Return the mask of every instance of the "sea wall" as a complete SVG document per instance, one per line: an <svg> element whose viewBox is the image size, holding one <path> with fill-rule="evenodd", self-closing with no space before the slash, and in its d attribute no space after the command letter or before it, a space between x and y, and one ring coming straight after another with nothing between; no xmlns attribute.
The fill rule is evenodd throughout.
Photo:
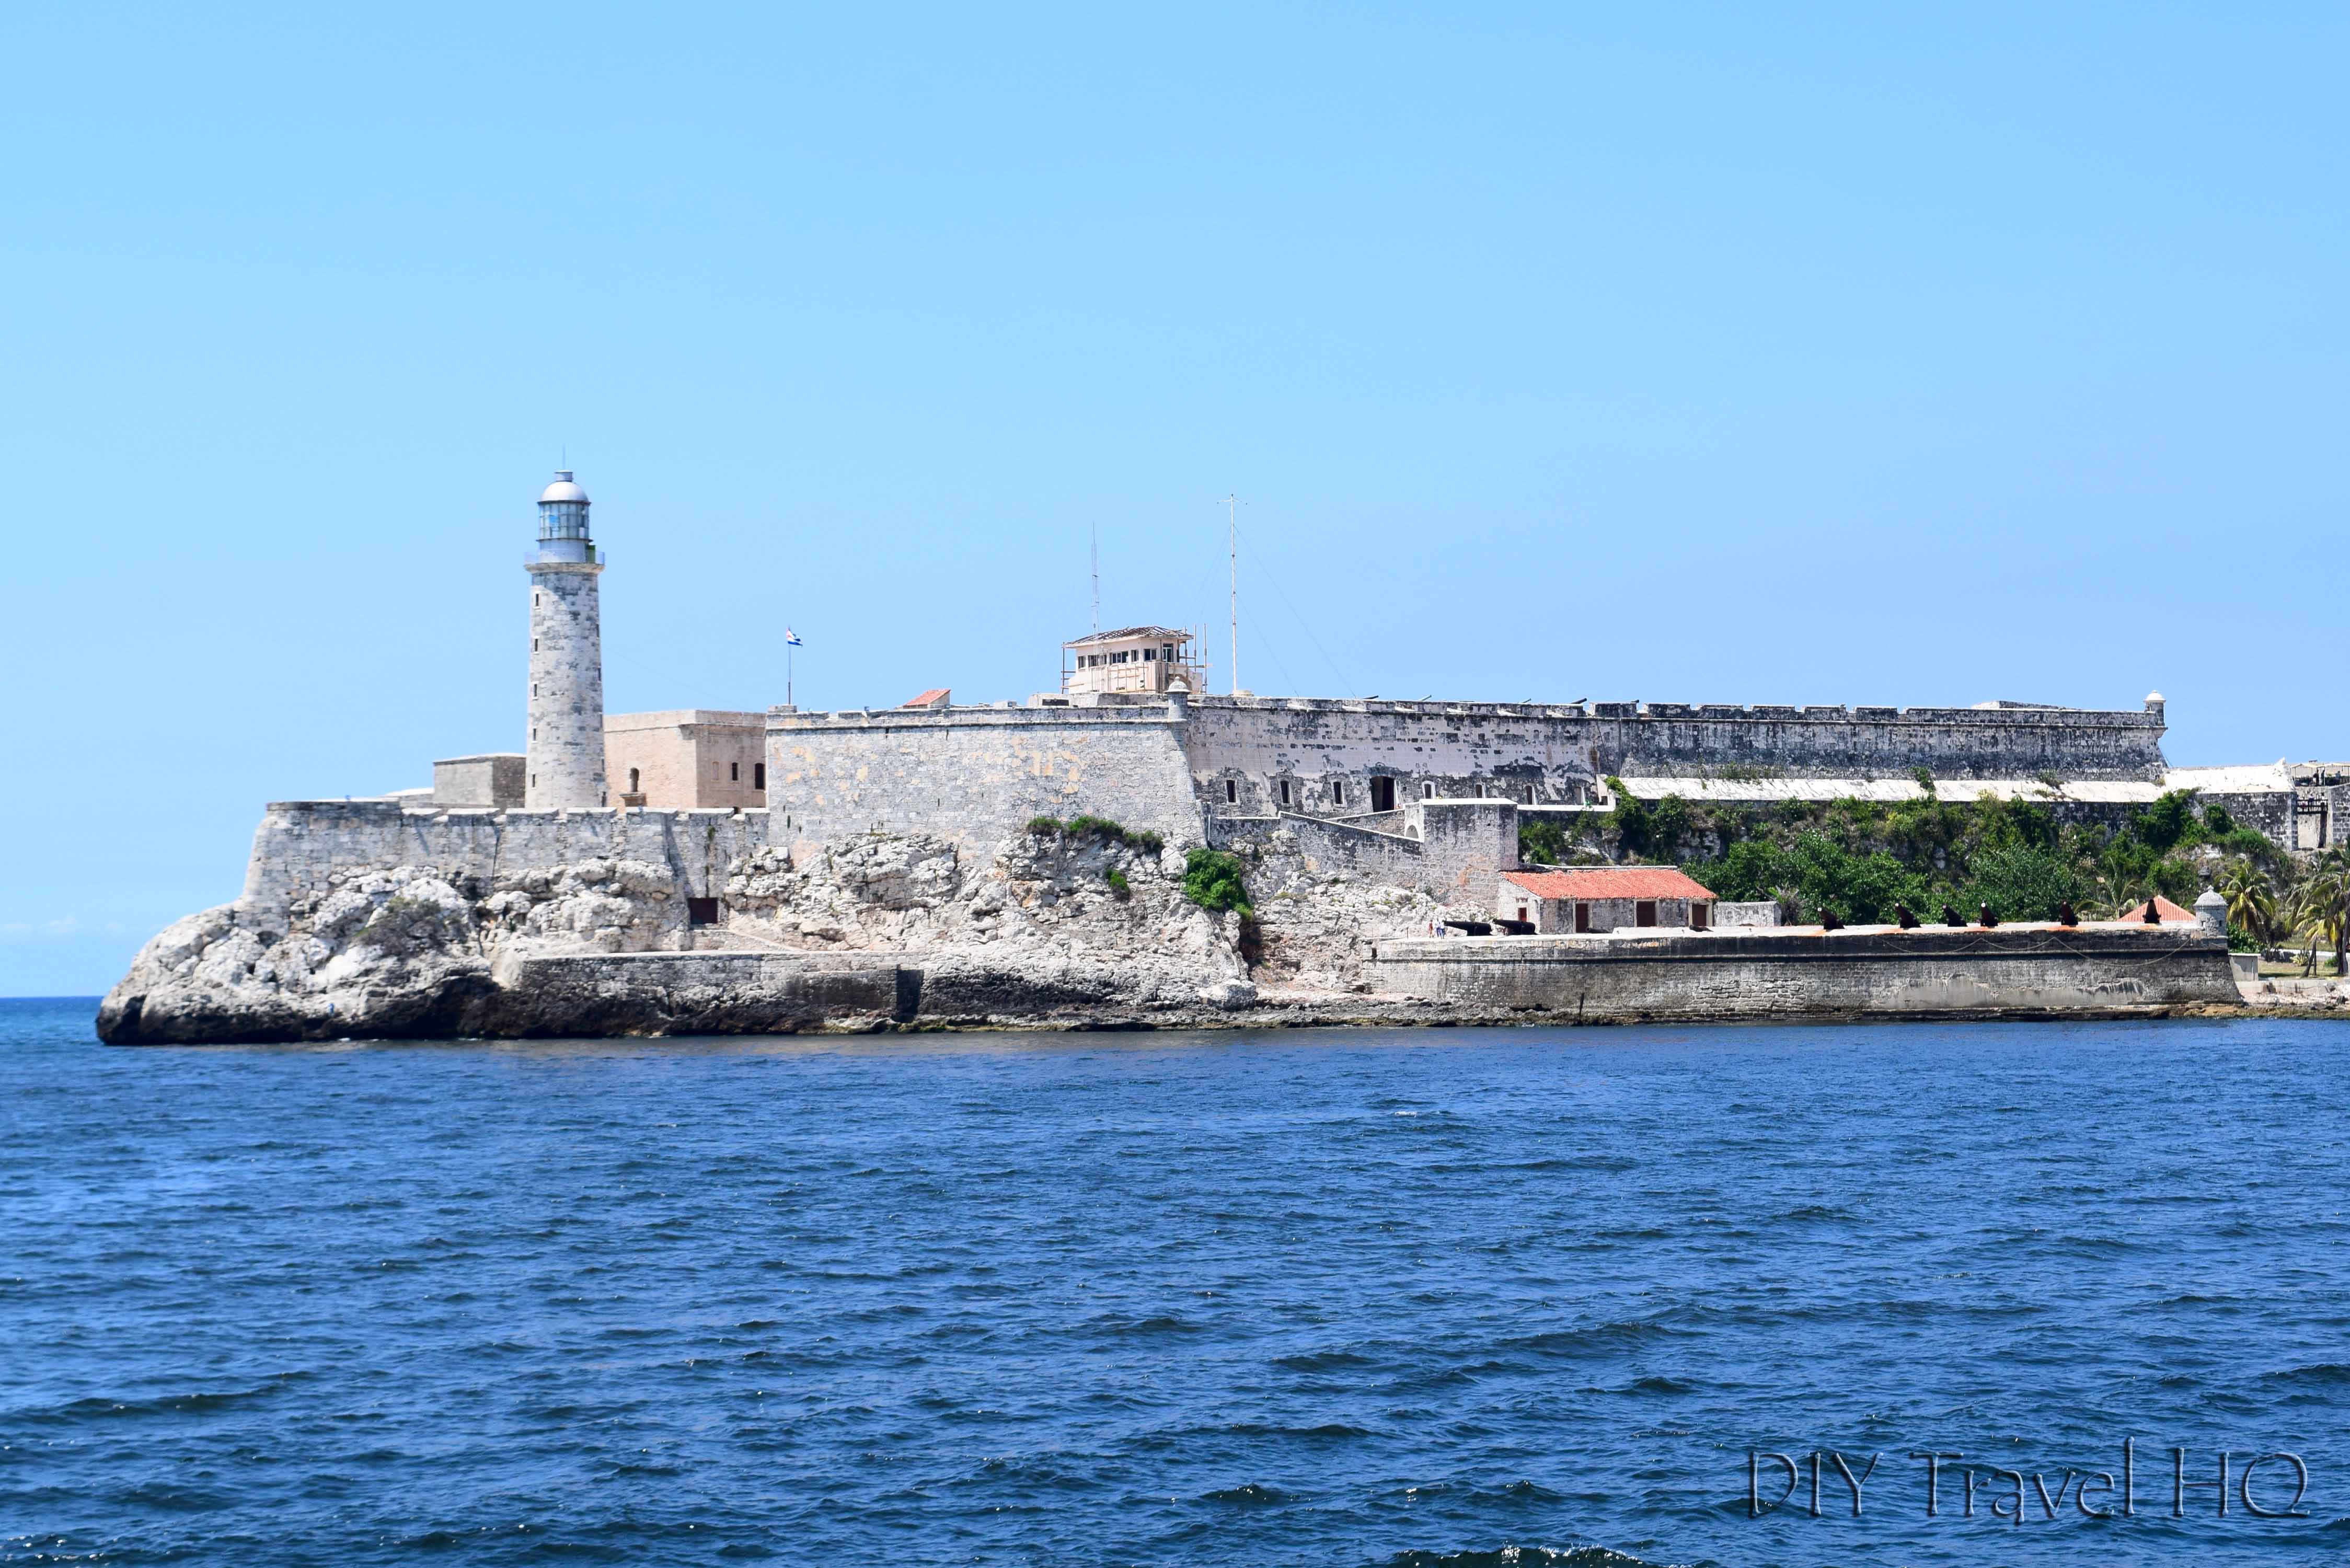
<svg viewBox="0 0 2350 1568"><path fill-rule="evenodd" d="M1473 1010L1499 1009L1583 1022L1710 1021L1773 1018L2061 1015L2141 1011L2239 1000L2224 941L2191 927L2105 924L2072 928L2021 926L1952 930L1948 928L1739 930L1641 937L1405 939L1379 943L1370 968L1378 992Z"/></svg>
<svg viewBox="0 0 2350 1568"><path fill-rule="evenodd" d="M281 911L297 895L323 891L334 873L408 866L433 867L448 878L475 877L485 887L525 874L596 859L629 861L667 868L678 897L719 897L731 862L766 845L766 812L588 808L562 811L413 809L390 801L273 802L255 833L238 909L255 919Z"/></svg>
<svg viewBox="0 0 2350 1568"><path fill-rule="evenodd" d="M969 846L993 846L1038 815L1097 815L1133 829L1157 832L1172 846L1201 846L1206 831L1181 751L1182 721L1163 703L1144 707L907 710L803 713L772 711L767 728L768 800L776 842L800 848L864 832L921 833Z"/></svg>

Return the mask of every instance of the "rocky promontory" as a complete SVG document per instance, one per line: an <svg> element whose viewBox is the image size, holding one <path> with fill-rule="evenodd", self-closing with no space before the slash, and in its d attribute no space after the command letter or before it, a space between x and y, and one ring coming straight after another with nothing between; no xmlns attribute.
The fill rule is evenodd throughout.
<svg viewBox="0 0 2350 1568"><path fill-rule="evenodd" d="M714 867L708 897L697 898L672 855L659 861L615 852L525 865L465 857L325 866L312 880L255 873L245 898L182 919L150 942L100 1007L100 1037L120 1044L941 1027L1135 1027L1231 1023L1268 1004L1347 1012L1369 992L1365 965L1381 937L1425 933L1439 907L1424 894L1320 873L1278 832L1247 856L1253 914L1205 909L1184 894L1185 853L1107 825L1023 831L980 852L927 835L865 834L800 852L756 846Z"/></svg>

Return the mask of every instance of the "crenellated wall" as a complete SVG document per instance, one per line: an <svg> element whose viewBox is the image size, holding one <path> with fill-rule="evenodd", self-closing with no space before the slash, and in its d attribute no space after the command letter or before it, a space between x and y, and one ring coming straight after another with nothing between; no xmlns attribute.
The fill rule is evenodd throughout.
<svg viewBox="0 0 2350 1568"><path fill-rule="evenodd" d="M1399 808L1415 798L1494 795L1530 805L1581 805L1607 775L1905 777L1920 766L1944 780L2038 778L2159 782L2163 712L2037 709L1749 708L1666 703L1492 704L1201 696L1191 701L1185 751L1208 808L1259 815L1285 807L1327 815L1376 809L1368 793L1372 778L1392 778Z"/></svg>

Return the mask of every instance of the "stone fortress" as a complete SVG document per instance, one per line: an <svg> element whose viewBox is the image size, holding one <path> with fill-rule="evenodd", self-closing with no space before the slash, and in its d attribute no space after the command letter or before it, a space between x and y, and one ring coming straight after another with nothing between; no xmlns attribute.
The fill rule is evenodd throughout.
<svg viewBox="0 0 2350 1568"><path fill-rule="evenodd" d="M1022 701L957 705L943 687L895 708L605 713L598 618L605 556L592 537L590 497L567 470L540 496L536 546L526 556L530 639L525 751L436 762L432 787L368 800L276 803L265 813L239 900L182 922L152 942L100 1015L108 1038L301 1037L332 1033L796 1028L864 1023L1176 1022L1248 1012L1278 989L1299 1023L1383 995L1380 1016L1463 1017L1481 996L1538 1011L1564 981L1527 978L1537 947L1513 948L1501 980L1480 941L1428 943L1446 921L1511 900L1522 815L1607 813L1617 790L1727 804L1943 794L2035 799L2074 819L2110 818L2186 787L2295 851L2334 843L2350 766L2170 769L2163 756L2164 700L2115 711L1998 701L1961 709L1345 700L1212 692L1188 632L1138 626L1065 643L1060 687ZM2161 931L2098 939L2116 950L2081 969L2080 940L2054 959L2021 928L1973 944L2039 978L1999 986L1880 954L1822 991L1821 971L1674 989L1656 963L1599 1006L1671 1017L1673 995L1709 996L1708 1017L1777 992L1835 1008L1937 1012L2037 996L2055 1010L2162 998L2143 947ZM1244 856L1260 919L1211 914L1180 898L1184 851L1205 846ZM1577 1017L1591 1015L1593 959L1627 950L1543 920L1542 954L1579 962ZM1785 967L1786 941L1721 931L1674 940L1764 945L1740 963ZM1060 837L1031 830L1045 818L1116 825ZM2215 995L2208 950L2188 988Z"/></svg>

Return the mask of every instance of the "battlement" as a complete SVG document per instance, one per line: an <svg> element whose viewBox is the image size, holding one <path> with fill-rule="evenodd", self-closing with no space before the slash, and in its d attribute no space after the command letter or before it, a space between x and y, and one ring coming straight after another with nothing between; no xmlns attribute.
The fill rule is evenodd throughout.
<svg viewBox="0 0 2350 1568"><path fill-rule="evenodd" d="M1154 698L1141 701L1028 707L1010 705L954 705L940 708L892 708L811 711L777 707L767 711L766 728L771 734L847 729L897 729L938 730L973 727L1018 728L1041 726L1080 727L1106 724L1163 724L1182 720L1186 714L1182 701Z"/></svg>
<svg viewBox="0 0 2350 1568"><path fill-rule="evenodd" d="M1080 722L1114 719L1148 722L1184 717L1187 711L1226 710L1238 712L1353 713L1437 717L1848 724L1890 723L2012 729L2091 728L2164 732L2166 720L2158 710L2103 710L2021 707L1933 707L1700 704L1658 701L1558 703L1201 694L1187 699L1138 696L1090 704L960 704L931 710L888 708L808 711L778 707L768 710L769 728L793 728L828 723L875 724L980 722Z"/></svg>

